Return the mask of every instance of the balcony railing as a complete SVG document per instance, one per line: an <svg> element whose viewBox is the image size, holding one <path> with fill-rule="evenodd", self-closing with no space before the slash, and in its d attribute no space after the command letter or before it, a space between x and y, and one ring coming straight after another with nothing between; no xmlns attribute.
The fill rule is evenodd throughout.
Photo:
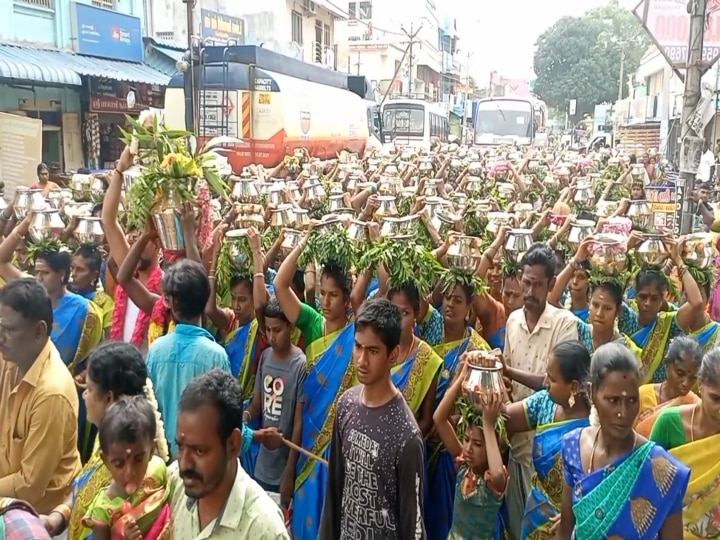
<svg viewBox="0 0 720 540"><path fill-rule="evenodd" d="M307 63L319 64L334 70L337 69L336 54L336 46L325 45L319 42L311 42L305 46L303 58Z"/></svg>
<svg viewBox="0 0 720 540"><path fill-rule="evenodd" d="M56 9L54 5L54 0L14 0L16 4L20 4L52 10Z"/></svg>

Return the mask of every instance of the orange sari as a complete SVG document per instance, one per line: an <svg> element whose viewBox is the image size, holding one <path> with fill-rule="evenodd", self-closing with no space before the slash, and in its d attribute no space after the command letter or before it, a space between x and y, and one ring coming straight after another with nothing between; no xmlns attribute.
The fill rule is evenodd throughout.
<svg viewBox="0 0 720 540"><path fill-rule="evenodd" d="M651 432L655 421L661 411L668 407L684 405L697 403L700 399L692 390L687 394L662 403L657 403L657 394L655 391L655 384L641 385L640 391L641 411L636 422L635 431L644 437L649 438Z"/></svg>

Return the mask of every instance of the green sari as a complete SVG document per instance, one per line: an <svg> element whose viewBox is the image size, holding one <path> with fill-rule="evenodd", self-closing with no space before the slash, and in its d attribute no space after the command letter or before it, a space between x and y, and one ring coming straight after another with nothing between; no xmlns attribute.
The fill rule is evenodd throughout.
<svg viewBox="0 0 720 540"><path fill-rule="evenodd" d="M437 379L443 360L426 342L420 341L415 353L405 361L395 366L391 370L392 380L396 387L401 391L413 413L417 416L421 406L431 386Z"/></svg>

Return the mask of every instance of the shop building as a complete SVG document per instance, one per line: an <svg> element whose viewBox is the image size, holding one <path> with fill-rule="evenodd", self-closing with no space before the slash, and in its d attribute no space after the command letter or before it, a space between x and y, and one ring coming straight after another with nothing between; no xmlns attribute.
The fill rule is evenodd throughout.
<svg viewBox="0 0 720 540"><path fill-rule="evenodd" d="M629 75L624 82L625 86L624 95L630 96L613 104L612 111L615 138L624 144L637 147L645 151L655 149L668 158L677 162L680 150L681 120L683 101L684 83L672 69L662 53L652 44L645 53L636 72ZM706 123L705 136L707 140L714 140L720 132L720 119L710 98L720 85L720 69L717 65L703 75L702 82L703 95L709 109L704 116Z"/></svg>
<svg viewBox="0 0 720 540"><path fill-rule="evenodd" d="M169 80L173 57L178 51L153 41L142 40L145 33L142 0L77 0L7 0L0 3L0 140L0 170L7 189L34 181L36 164L41 161L48 163L54 173L68 172L84 166L94 169L106 168L116 159L121 148L117 126L125 123L125 114L136 114L146 107L162 107L164 87ZM129 110L126 96L134 91L136 104ZM146 55L154 58L152 65L144 62Z"/></svg>

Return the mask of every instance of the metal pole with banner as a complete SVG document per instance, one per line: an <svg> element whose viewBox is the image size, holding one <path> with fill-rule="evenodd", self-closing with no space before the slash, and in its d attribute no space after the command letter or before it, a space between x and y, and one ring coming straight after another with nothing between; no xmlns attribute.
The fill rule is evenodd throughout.
<svg viewBox="0 0 720 540"><path fill-rule="evenodd" d="M701 93L701 80L704 70L702 66L704 49L705 17L708 0L692 0L688 3L691 13L687 64L681 121L681 140L683 145L686 137L691 137L695 134L704 141L704 127L701 120L696 122L694 116L700 107ZM685 197L679 200L683 206L680 224L680 234L687 234L692 231L694 224L694 215L695 203L687 194L693 194L696 173L681 173L680 178L684 179ZM718 55L713 52L715 61Z"/></svg>
<svg viewBox="0 0 720 540"><path fill-rule="evenodd" d="M693 191L697 167L693 172L694 164L700 160L696 152L697 138L704 139L703 113L697 109L701 98L701 76L720 58L720 32L715 31L720 19L715 0L642 0L634 12L659 50L680 76L680 69L685 69L683 104L681 120L681 159L685 158L685 166L681 168L680 178L683 179L683 195ZM679 231L684 234L690 231L693 225L693 203L691 198L680 197L679 192L677 202L682 204L683 208L679 225Z"/></svg>

